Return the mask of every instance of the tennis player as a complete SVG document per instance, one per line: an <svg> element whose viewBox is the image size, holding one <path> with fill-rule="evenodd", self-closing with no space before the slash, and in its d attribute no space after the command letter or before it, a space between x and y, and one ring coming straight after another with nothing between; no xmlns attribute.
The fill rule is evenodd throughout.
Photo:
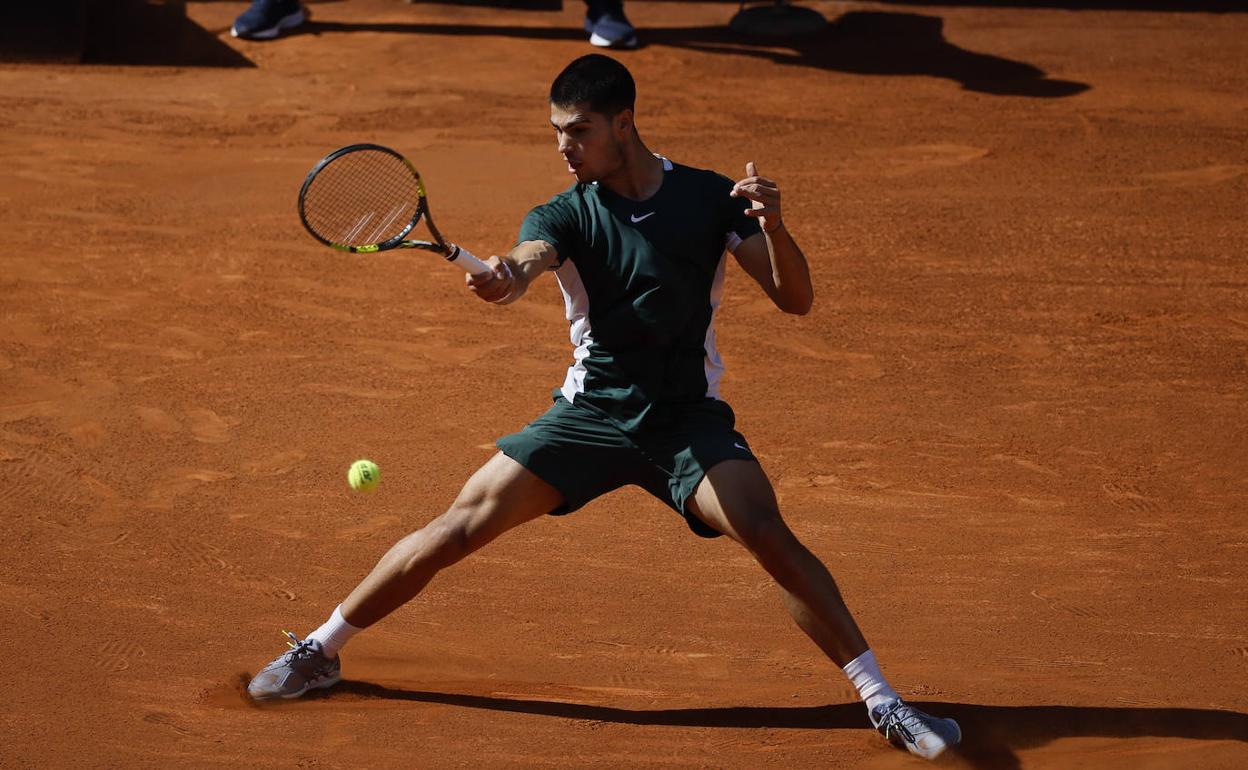
<svg viewBox="0 0 1248 770"><path fill-rule="evenodd" d="M783 220L780 189L748 164L740 181L675 163L649 151L634 125L635 84L628 70L614 59L596 54L574 60L553 82L550 93L551 119L560 153L576 183L524 217L516 248L490 260L492 272L467 277L467 287L485 301L502 305L520 300L534 279L553 271L564 296L574 358L549 410L520 431L497 440L498 451L467 483L448 511L396 543L323 625L301 640L289 632L290 648L254 677L247 690L257 700L297 697L311 689L331 686L340 680L339 651L350 638L416 597L432 577L513 527L547 514L564 515L623 485L639 485L683 516L692 532L705 538L727 535L742 545L774 579L793 619L848 677L864 701L871 723L892 742L930 760L961 739L954 720L934 718L901 700L885 678L827 569L792 533L780 515L773 489L717 389L724 369L717 351L713 321L721 297L727 251L784 313L807 314L814 294L806 261Z"/></svg>

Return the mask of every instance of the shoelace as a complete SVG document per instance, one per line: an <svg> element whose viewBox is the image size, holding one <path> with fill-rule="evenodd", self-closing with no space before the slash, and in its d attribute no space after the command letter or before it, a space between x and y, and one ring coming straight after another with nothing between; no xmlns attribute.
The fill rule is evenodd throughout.
<svg viewBox="0 0 1248 770"><path fill-rule="evenodd" d="M903 702L899 700L885 713L881 719L879 728L887 739L892 739L894 733L907 742L915 742L916 735L933 731L919 715L916 711Z"/></svg>
<svg viewBox="0 0 1248 770"><path fill-rule="evenodd" d="M281 632L288 637L287 645L291 648L289 652L285 653L285 662L292 663L297 660L311 658L315 653L311 644L313 640L307 639L301 640L292 632L284 630Z"/></svg>

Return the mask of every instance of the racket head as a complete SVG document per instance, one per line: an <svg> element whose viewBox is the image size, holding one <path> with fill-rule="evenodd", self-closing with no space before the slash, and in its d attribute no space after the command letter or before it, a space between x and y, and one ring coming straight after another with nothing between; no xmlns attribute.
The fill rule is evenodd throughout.
<svg viewBox="0 0 1248 770"><path fill-rule="evenodd" d="M427 213L427 203L423 181L413 164L395 150L376 144L357 143L334 150L314 166L308 174L299 192L298 206L301 222L313 237L332 248L355 253L375 252L404 246L404 238Z"/></svg>

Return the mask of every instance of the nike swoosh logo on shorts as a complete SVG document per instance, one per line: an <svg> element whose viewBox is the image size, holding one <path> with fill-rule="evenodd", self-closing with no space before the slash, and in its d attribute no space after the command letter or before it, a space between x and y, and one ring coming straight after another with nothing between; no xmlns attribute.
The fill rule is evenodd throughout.
<svg viewBox="0 0 1248 770"><path fill-rule="evenodd" d="M630 218L633 223L638 223L654 215L656 212L652 211L639 217L635 215L630 215Z"/></svg>
<svg viewBox="0 0 1248 770"><path fill-rule="evenodd" d="M742 449L746 451L750 451L748 447L741 444L737 442L734 442L734 446L738 448Z"/></svg>

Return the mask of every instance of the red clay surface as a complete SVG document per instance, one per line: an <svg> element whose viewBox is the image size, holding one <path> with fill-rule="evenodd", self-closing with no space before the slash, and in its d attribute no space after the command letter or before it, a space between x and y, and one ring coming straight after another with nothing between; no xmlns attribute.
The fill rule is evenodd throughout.
<svg viewBox="0 0 1248 770"><path fill-rule="evenodd" d="M578 3L547 13L355 0L314 5L319 27L266 45L222 39L257 68L7 65L0 73L0 464L5 557L0 566L4 667L0 763L11 766L458 767L921 767L874 736L842 676L788 620L765 574L730 542L696 540L668 510L636 490L615 494L568 518L537 520L438 578L421 598L354 641L344 654L347 683L324 696L261 710L245 703L240 683L282 649L279 629L312 630L393 541L443 509L494 441L544 410L571 353L553 279L513 308L486 307L462 289L460 273L420 253L351 258L322 249L300 230L293 199L306 170L330 148L362 139L393 145L419 161L441 229L481 255L509 247L524 211L567 185L546 121L545 88L564 63L585 52ZM811 45L759 47L722 32L733 4L629 2L651 45L622 57L640 81L639 127L652 148L682 162L738 174L748 159L782 183L789 222L814 266L817 306L807 318L780 315L734 266L720 328L729 399L776 486L791 526L831 567L892 680L905 695L963 721L967 745L947 765L982 768L1228 768L1248 766L1248 496L1246 492L1248 16L815 3L836 24ZM362 455L381 464L385 481L373 497L351 493L344 471ZM220 34L244 4L191 3L191 19Z"/></svg>

